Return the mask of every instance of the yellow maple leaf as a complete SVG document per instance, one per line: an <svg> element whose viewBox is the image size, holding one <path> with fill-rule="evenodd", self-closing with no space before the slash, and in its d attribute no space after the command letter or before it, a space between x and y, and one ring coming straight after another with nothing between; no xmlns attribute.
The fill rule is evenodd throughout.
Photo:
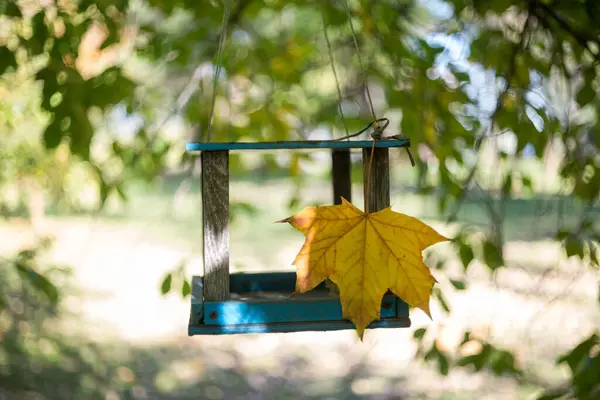
<svg viewBox="0 0 600 400"><path fill-rule="evenodd" d="M342 198L342 205L308 207L297 214L278 222L288 222L307 236L303 246L293 262L297 269L296 292L301 293L311 290L328 278L338 285L344 318L353 322L361 339L367 326L379 317L382 298L388 289L410 305L421 309L430 316L429 305L431 290L436 280L422 260L422 250L434 244L449 240L416 218L392 211L390 207L375 213L365 213Z"/></svg>

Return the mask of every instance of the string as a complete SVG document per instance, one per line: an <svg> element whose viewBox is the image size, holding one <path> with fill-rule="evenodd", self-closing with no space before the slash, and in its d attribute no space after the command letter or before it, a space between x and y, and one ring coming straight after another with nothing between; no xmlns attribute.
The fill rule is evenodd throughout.
<svg viewBox="0 0 600 400"><path fill-rule="evenodd" d="M354 43L359 63L363 76L363 83L365 87L367 98L374 121L361 131L353 136L355 136L363 132L373 124L375 131L372 135L374 139L381 138L381 133L389 123L389 120L385 119L377 119L372 100L367 80L368 76L363 63L355 29L352 22L352 16L348 5L347 0L343 0L344 6L346 12ZM407 153L409 157L412 166L415 168L416 164L409 148L405 147ZM401 135L394 135L385 139L402 139ZM379 123L383 120L387 121L384 126L380 128ZM373 155L374 146L371 152L371 158Z"/></svg>
<svg viewBox="0 0 600 400"><path fill-rule="evenodd" d="M325 14L324 7L325 0L321 5L321 12L323 24L323 30L328 50L329 57L336 85L338 96L338 104L339 112L341 116L346 134L345 138L348 139L350 136L346 120L343 112L342 105L343 98L334 62L333 54L331 45L327 31L327 27L326 18Z"/></svg>
<svg viewBox="0 0 600 400"><path fill-rule="evenodd" d="M367 80L368 77L362 59L356 33L352 21L352 16L350 10L348 6L347 0L343 0L344 5L353 38L354 45L356 50L357 56L359 63L363 76L363 84L366 90L367 98L373 118L376 122L377 119L372 100Z"/></svg>
<svg viewBox="0 0 600 400"><path fill-rule="evenodd" d="M217 61L213 78L213 89L210 112L209 117L206 136L206 140L204 141L210 142L212 123L214 113L215 105L217 94L217 89L218 81L222 67L222 59L223 51L227 29L227 25L229 16L229 0L224 0L224 9L220 35L219 38L219 43L217 55Z"/></svg>
<svg viewBox="0 0 600 400"><path fill-rule="evenodd" d="M383 129L389 124L389 120L386 120L386 126L380 127L374 108L368 84L368 78L361 55L355 30L352 21L352 17L346 0L343 1L348 20L350 26L354 44L356 49L357 56L363 76L363 83L367 96L367 98L374 121L372 123L376 131L372 135L373 139L367 171L365 209L365 213L369 214L369 201L371 193L369 189L372 164L375 146L375 140L381 139Z"/></svg>
<svg viewBox="0 0 600 400"><path fill-rule="evenodd" d="M348 135L341 138L335 139L335 141L352 138L357 136L367 131L369 128L374 127L374 131L371 135L373 139L382 139L382 133L385 128L389 125L390 121L386 118L382 118L374 120L370 123L364 128L358 132L352 134L348 134ZM387 137L384 139L400 139L400 137L390 136L392 137Z"/></svg>

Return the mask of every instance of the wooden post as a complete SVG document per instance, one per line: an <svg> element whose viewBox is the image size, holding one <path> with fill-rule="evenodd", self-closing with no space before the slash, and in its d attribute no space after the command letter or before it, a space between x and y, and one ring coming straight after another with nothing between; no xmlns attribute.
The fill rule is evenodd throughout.
<svg viewBox="0 0 600 400"><path fill-rule="evenodd" d="M367 175L370 163L369 161L372 149L370 148L363 148L362 152L363 160L363 180L365 208L365 212L373 213L382 210L390 205L390 186L389 163L389 153L388 148L375 148L373 152L373 160L371 163L371 174L369 179L369 187L367 187ZM367 204L367 199L369 199L368 204L368 210L366 210Z"/></svg>
<svg viewBox="0 0 600 400"><path fill-rule="evenodd" d="M229 295L229 151L202 151L201 157L202 210L203 218L203 237L204 299L208 301L220 301L228 299Z"/></svg>
<svg viewBox="0 0 600 400"><path fill-rule="evenodd" d="M332 173L333 195L333 203L337 205L341 203L341 197L344 197L347 201L351 202L351 168L350 149L332 149Z"/></svg>

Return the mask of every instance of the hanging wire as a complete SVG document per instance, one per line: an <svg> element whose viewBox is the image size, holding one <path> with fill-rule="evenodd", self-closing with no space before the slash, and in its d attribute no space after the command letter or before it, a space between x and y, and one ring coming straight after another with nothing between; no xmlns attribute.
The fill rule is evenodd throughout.
<svg viewBox="0 0 600 400"><path fill-rule="evenodd" d="M333 140L338 141L358 136L363 133L367 131L371 128L373 128L373 133L371 133L371 137L375 140L386 139L400 139L402 138L393 136L387 137L383 137L382 134L385 129L389 124L389 119L385 118L381 118L375 120L370 123L363 129L355 133L346 135L346 136Z"/></svg>
<svg viewBox="0 0 600 400"><path fill-rule="evenodd" d="M356 33L352 21L352 17L347 0L343 0L344 5L352 35L360 67L363 74L363 83L365 87L367 98L373 118L373 122L364 129L368 129L372 125L375 131L372 135L373 139L381 139L383 130L388 126L389 122L382 126L378 125L380 121L377 117L374 108L372 98L368 84L368 76L363 63ZM408 147L404 147L409 157L412 166L415 167L416 165L415 161ZM401 139L405 138L404 135L395 135L385 138L388 139Z"/></svg>
<svg viewBox="0 0 600 400"><path fill-rule="evenodd" d="M365 69L364 64L362 60L360 49L358 43L357 37L352 21L352 15L348 5L347 0L343 0L344 6L353 38L354 43L359 63L363 76L363 83L365 87L368 101L372 115L374 121L377 121L377 117L374 108L368 84L367 77L367 73Z"/></svg>
<svg viewBox="0 0 600 400"><path fill-rule="evenodd" d="M217 89L218 81L222 67L222 59L223 51L227 29L229 14L229 0L224 0L224 9L222 22L221 27L221 32L219 38L219 43L217 55L217 61L213 78L213 89L210 112L209 117L206 136L206 140L205 141L209 142L211 137L212 127L212 122L214 113L215 105L217 94Z"/></svg>
<svg viewBox="0 0 600 400"><path fill-rule="evenodd" d="M324 4L326 4L326 0L324 0L321 4L320 8L322 17L323 25L322 25L325 38L328 50L328 52L332 69L336 84L338 95L338 104L339 112L341 116L346 134L345 138L348 140L350 135L345 117L343 112L342 105L343 98L334 62L334 59L331 45L327 31L326 14L325 16Z"/></svg>

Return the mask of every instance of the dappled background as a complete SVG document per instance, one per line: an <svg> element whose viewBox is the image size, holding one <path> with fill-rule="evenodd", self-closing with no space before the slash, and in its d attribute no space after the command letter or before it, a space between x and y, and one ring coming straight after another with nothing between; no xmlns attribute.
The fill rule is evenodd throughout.
<svg viewBox="0 0 600 400"><path fill-rule="evenodd" d="M235 0L213 1L21 1L0 1L0 215L0 398L13 399L471 399L598 398L600 378L599 196L598 63L600 56L600 8L595 1L394 1L338 0L321 1ZM385 134L403 134L411 139L414 168L403 149L390 150L391 202L395 210L420 218L454 241L429 248L424 256L439 284L433 289L432 322L420 310L411 310L412 328L367 331L361 343L353 330L340 332L188 337L189 280L203 271L199 165L195 155L184 152L186 141L257 141L333 139L357 132L377 117L391 120ZM332 204L329 152L233 152L231 156L231 271L293 271L291 263L303 241L303 235L286 225L272 223L313 204ZM359 152L353 155L353 203L362 208L362 168Z"/></svg>

